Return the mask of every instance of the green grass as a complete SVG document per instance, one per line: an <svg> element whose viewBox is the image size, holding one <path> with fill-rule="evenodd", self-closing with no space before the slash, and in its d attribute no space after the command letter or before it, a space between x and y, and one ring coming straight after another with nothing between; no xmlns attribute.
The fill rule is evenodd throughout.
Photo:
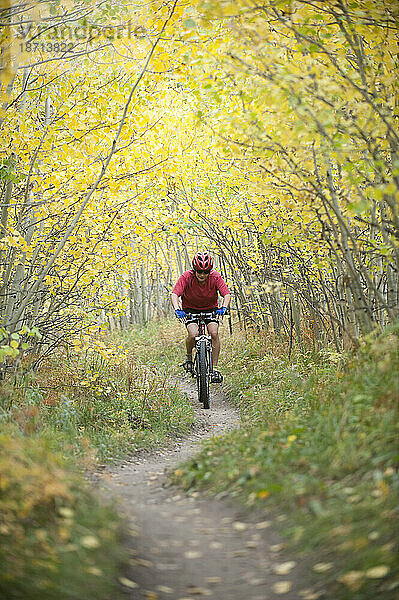
<svg viewBox="0 0 399 600"><path fill-rule="evenodd" d="M242 423L240 429L205 442L201 453L175 472L175 481L186 488L203 488L212 493L227 492L251 507L263 507L284 531L292 547L324 571L314 574L317 586L328 590L331 597L347 600L395 599L399 588L397 537L398 465L399 461L397 408L398 392L398 326L364 340L357 355L340 356L333 352L297 352L288 360L284 342L268 334L238 334L223 341L221 369L225 375L230 395L241 411ZM118 597L116 582L121 556L117 516L95 499L77 472L103 461L112 461L132 450L167 443L169 438L188 431L193 420L192 405L180 395L171 377L184 357L184 333L175 322L168 322L125 333L79 353L64 351L53 358L38 374L2 384L0 394L0 505L5 526L0 529L2 546L10 551L0 559L10 561L0 580L0 593L9 598L79 598L81 588L87 600Z"/></svg>
<svg viewBox="0 0 399 600"><path fill-rule="evenodd" d="M156 326L141 329L124 333L80 353L61 350L49 359L35 376L29 374L19 379L13 387L3 384L0 402L0 419L17 423L22 431L28 434L48 434L53 441L54 447L86 459L90 456L101 462L112 462L124 456L129 452L166 443L170 436L187 433L193 420L192 405L182 396L176 386L168 384L169 371L168 365L151 359L150 346L159 342Z"/></svg>
<svg viewBox="0 0 399 600"><path fill-rule="evenodd" d="M121 598L116 577L124 557L120 541L121 536L119 520L113 510L99 501L72 466L69 460L53 450L53 441L45 436L23 436L14 424L2 425L0 436L0 496L1 528L0 561L2 565L0 572L0 596L9 600L28 598L32 600L76 600L83 598L90 600L107 600L111 597Z"/></svg>
<svg viewBox="0 0 399 600"><path fill-rule="evenodd" d="M186 488L203 488L215 493L226 490L250 506L260 506L283 515L285 532L297 550L309 555L314 562L323 564L326 571L314 577L329 589L333 598L362 600L380 597L393 600L399 589L399 568L396 542L398 531L398 492L399 434L397 406L398 396L398 326L364 340L358 355L341 357L334 353L298 353L288 360L282 342L257 335L238 338L224 344L221 368L230 383L231 398L241 407L242 428L225 436L212 438L204 444L201 453L176 472L175 481Z"/></svg>
<svg viewBox="0 0 399 600"><path fill-rule="evenodd" d="M2 382L0 389L0 510L2 519L0 527L0 560L3 567L0 573L0 596L11 600L24 598L53 600L102 600L124 597L117 582L125 556L122 543L121 522L112 509L100 501L84 481L83 470L96 469L97 463L112 462L135 450L166 444L171 437L188 432L193 419L193 407L168 380L170 369L161 357L156 360L151 359L151 347L159 357L159 335L157 327L151 326L145 329L94 341L92 348L62 349L48 359L37 373L28 372Z"/></svg>

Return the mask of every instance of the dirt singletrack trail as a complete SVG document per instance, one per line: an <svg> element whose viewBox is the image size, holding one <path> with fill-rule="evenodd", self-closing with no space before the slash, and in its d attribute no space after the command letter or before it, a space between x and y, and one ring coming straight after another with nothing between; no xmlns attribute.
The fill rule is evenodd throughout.
<svg viewBox="0 0 399 600"><path fill-rule="evenodd" d="M218 435L239 426L239 414L224 394L212 385L210 410L204 410L196 398L196 386L183 377L179 384L194 406L196 421L190 436L174 440L173 446L166 449L139 453L130 457L116 468L108 469L102 475L99 483L107 496L117 500L122 514L126 519L126 530L132 534L129 540L131 558L126 577L130 582L124 589L127 598L150 600L192 600L204 597L217 600L274 600L283 598L289 600L315 600L323 596L298 583L302 578L295 560L287 556L283 548L282 540L274 530L272 519L245 509L227 497L211 497L197 493L188 494L168 483L167 473L198 451L200 442L214 435Z"/></svg>

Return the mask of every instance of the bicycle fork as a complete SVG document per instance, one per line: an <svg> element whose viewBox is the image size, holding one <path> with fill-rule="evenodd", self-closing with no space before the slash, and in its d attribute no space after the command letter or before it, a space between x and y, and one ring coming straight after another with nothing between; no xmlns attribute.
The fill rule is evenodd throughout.
<svg viewBox="0 0 399 600"><path fill-rule="evenodd" d="M205 334L201 334L195 338L195 344L197 356L199 355L199 351L200 347L202 341L205 341L207 358L208 368L208 372L210 376L213 372L212 351L212 341L211 337ZM195 360L195 368L197 372L198 367Z"/></svg>

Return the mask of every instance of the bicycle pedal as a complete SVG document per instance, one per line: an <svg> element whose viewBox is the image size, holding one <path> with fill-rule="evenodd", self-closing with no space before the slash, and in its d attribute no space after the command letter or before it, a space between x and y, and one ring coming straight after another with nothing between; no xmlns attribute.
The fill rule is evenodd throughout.
<svg viewBox="0 0 399 600"><path fill-rule="evenodd" d="M211 383L222 383L223 381L223 375L218 371L213 371L211 374Z"/></svg>
<svg viewBox="0 0 399 600"><path fill-rule="evenodd" d="M190 374L193 375L194 366L193 365L192 361L190 361L186 360L181 366L184 370L185 372Z"/></svg>

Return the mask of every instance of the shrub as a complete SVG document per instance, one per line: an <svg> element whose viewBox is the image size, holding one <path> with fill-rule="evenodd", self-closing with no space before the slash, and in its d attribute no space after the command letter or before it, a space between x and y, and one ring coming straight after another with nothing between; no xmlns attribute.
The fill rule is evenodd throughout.
<svg viewBox="0 0 399 600"><path fill-rule="evenodd" d="M14 425L2 425L0 436L0 503L1 521L0 536L1 540L0 553L0 596L8 599L27 598L31 600L74 599L104 599L116 592L115 580L118 564L122 558L118 538L119 523L116 516L110 508L102 504L90 491L78 474L72 472L65 458L54 451L46 438L34 436L28 438L21 435Z"/></svg>
<svg viewBox="0 0 399 600"><path fill-rule="evenodd" d="M399 565L395 539L398 525L397 502L399 489L398 462L398 376L399 368L398 343L399 324L365 338L358 353L351 356L338 356L326 349L318 356L311 353L298 353L289 361L285 355L255 338L233 340L231 350L225 349L223 367L231 386L231 397L242 407L243 427L225 436L213 438L205 443L200 454L176 471L175 478L185 487L206 487L215 492L226 491L239 497L249 504L282 511L287 533L296 547L313 555L316 561L330 565L323 576L336 597L353 600L371 599L382 596L388 600L397 596Z"/></svg>

